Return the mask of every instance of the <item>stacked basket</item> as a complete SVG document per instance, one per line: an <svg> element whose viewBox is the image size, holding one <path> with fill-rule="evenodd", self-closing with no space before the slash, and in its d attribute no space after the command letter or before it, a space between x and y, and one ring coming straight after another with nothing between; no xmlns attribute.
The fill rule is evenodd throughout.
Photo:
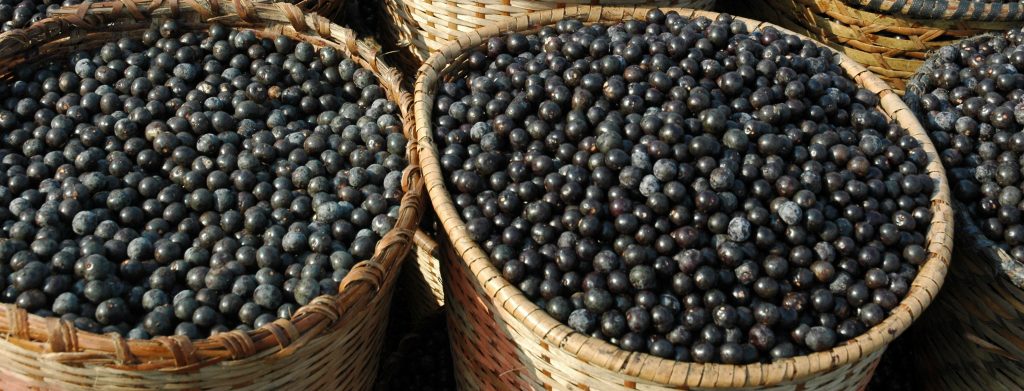
<svg viewBox="0 0 1024 391"><path fill-rule="evenodd" d="M442 244L447 254L444 269L449 311L448 317L459 385L466 389L686 389L752 389L790 390L811 389L845 390L865 388L885 348L917 319L939 291L945 276L952 245L952 213L945 176L935 150L917 119L887 84L848 57L837 53L837 63L862 87L881 95L880 109L899 123L924 145L929 157L928 174L939 184L932 198L933 218L927 238L929 255L908 295L885 321L856 338L831 350L765 364L733 365L689 363L660 359L650 355L626 352L611 344L576 332L548 315L501 275L469 233L446 188L431 123L436 88L442 81L461 72L470 51L481 46L489 38L508 31L531 32L566 18L577 18L586 23L611 23L644 17L648 8L597 7L581 6L534 13L505 20L454 39L426 61L417 77L415 111L423 170L430 198L450 244ZM716 18L716 13L679 9L684 16ZM739 19L753 29L767 24L746 19Z"/></svg>
<svg viewBox="0 0 1024 391"><path fill-rule="evenodd" d="M991 31L1004 31L1017 26L1024 20L1024 8L1016 1L963 0L959 1L911 0L751 0L743 5L745 14L769 21L824 42L865 66L900 92L906 88L907 81L923 63L929 52L968 37Z"/></svg>
<svg viewBox="0 0 1024 391"><path fill-rule="evenodd" d="M127 340L117 334L103 335L80 331L66 321L29 314L13 305L0 305L0 332L6 336L0 343L0 388L7 389L228 389L369 389L375 380L392 293L402 261L408 253L421 212L422 179L417 164L416 142L408 143L410 162L402 178L403 197L396 226L379 242L372 258L357 265L342 282L338 296L322 296L298 310L291 319L280 319L251 332L232 331L201 340L190 340L186 337L166 337L149 340ZM261 36L286 35L318 47L332 46L378 77L388 98L400 105L407 138L412 140L411 96L400 88L401 74L378 59L376 51L354 37L354 33L286 3L271 4L241 0L226 2L195 0L185 3L142 0L89 4L57 10L55 18L0 35L0 68L5 75L26 62L62 58L74 50L89 49L126 36L139 36L155 22L174 17L189 29L203 29L214 21L237 28L254 30Z"/></svg>

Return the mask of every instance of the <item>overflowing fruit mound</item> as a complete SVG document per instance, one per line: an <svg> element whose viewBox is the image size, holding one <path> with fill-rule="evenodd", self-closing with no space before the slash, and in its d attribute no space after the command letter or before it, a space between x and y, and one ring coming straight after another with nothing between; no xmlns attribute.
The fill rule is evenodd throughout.
<svg viewBox="0 0 1024 391"><path fill-rule="evenodd" d="M15 29L27 27L31 24L36 22L45 18L49 12L64 6L71 6L79 4L84 0L22 0L18 1L8 0L4 0L0 2L0 31L5 32Z"/></svg>
<svg viewBox="0 0 1024 391"><path fill-rule="evenodd" d="M465 74L441 85L434 106L434 138L440 142L442 169L470 234L505 277L554 318L579 332L611 342L621 348L675 360L735 364L764 362L831 349L879 324L902 299L927 255L925 235L931 222L930 199L935 186L924 169L929 159L919 143L875 108L880 98L847 78L827 49L770 27L754 32L729 16L691 19L653 9L646 18L603 27L565 19L534 34L511 33L491 39L466 57Z"/></svg>
<svg viewBox="0 0 1024 391"><path fill-rule="evenodd" d="M1001 35L973 39L938 50L932 67L918 76L921 107L926 115L922 120L940 153L941 160L949 172L953 197L962 203L986 236L996 242L1017 260L1024 262L1024 222L1021 211L1024 207L1024 194L1021 187L1024 180L1022 173L1024 146L1024 77L1019 70L1024 68L1024 32L1017 28Z"/></svg>
<svg viewBox="0 0 1024 391"><path fill-rule="evenodd" d="M391 229L397 218L406 148L398 106L388 100L373 74L331 47L319 48L284 37L260 38L253 32L213 24L208 31L186 32L176 21L167 21L136 38L126 38L46 64L18 67L11 79L0 82L0 220L0 299L42 316L58 316L89 332L114 332L140 339L173 334L198 338L233 329L247 330L290 315L317 296L337 293L338 284L356 262L370 258L379 239Z"/></svg>

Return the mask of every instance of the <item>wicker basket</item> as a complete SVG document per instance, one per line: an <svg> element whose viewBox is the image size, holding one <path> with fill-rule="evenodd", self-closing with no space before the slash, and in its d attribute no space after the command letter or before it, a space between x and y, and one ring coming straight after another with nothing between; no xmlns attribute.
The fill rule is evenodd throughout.
<svg viewBox="0 0 1024 391"><path fill-rule="evenodd" d="M953 254L955 264L950 267L947 288L936 299L933 310L928 312L914 327L912 333L920 358L916 363L917 369L928 389L944 390L963 389L1024 390L1024 265L998 247L982 233L964 207L957 207L957 226L962 228L956 234L956 245ZM905 97L909 106L923 118L925 114L919 105L919 97L925 93L922 75L936 68L937 54L923 64L920 72L910 79ZM989 39L988 35L972 39Z"/></svg>
<svg viewBox="0 0 1024 391"><path fill-rule="evenodd" d="M471 31L489 23L514 15L535 11L561 8L574 4L646 4L652 6L670 6L709 9L715 4L715 0L566 0L562 1L542 0L381 0L378 18L388 24L381 29L381 43L390 50L397 65L408 75L414 75L417 68L432 52L439 49L461 32ZM439 261L436 256L429 256L417 242L416 259L417 269L407 268L402 277L404 291L401 298L408 303L411 318L414 322L441 309L444 304L444 299ZM335 8L313 8L318 12L333 19L343 17L336 12L342 7L331 5ZM419 234L416 238L430 238ZM336 0L327 3L341 2Z"/></svg>
<svg viewBox="0 0 1024 391"><path fill-rule="evenodd" d="M0 390L173 389L369 389L375 380L391 296L400 267L409 250L422 208L422 183L415 142L410 142L408 151L411 161L403 176L404 194L396 227L379 242L373 257L355 266L341 284L338 296L322 296L302 308L290 320L279 320L251 332L232 331L199 341L180 337L161 337L150 340L127 340L115 334L103 335L80 331L58 318L45 318L30 314L10 304L0 307ZM177 18L186 29L202 29L214 21L239 28L253 29L263 36L284 34L320 46L331 45L377 76L389 98L400 104L407 137L412 141L411 95L399 89L400 74L377 59L377 53L358 40L350 30L331 24L322 17L303 14L297 6L236 0L229 2L190 0L183 5L175 1L124 0L107 3L93 3L57 11L57 17L0 36L0 75L26 62L64 57L74 50L93 48L125 36L138 36L160 19Z"/></svg>
<svg viewBox="0 0 1024 391"><path fill-rule="evenodd" d="M670 7L686 7L700 9L711 9L716 0L514 0L383 0L382 11L386 14L380 19L388 23L385 32L390 36L384 40L395 44L401 51L402 65L414 70L435 51L439 49L462 32L472 31L491 23L515 15L537 11L555 9L575 5L638 5Z"/></svg>
<svg viewBox="0 0 1024 391"><path fill-rule="evenodd" d="M901 93L905 88L906 82L918 69L931 51L968 37L991 31L1003 31L1020 26L1024 19L1024 8L1018 1L999 1L965 0L961 1L917 0L745 0L739 14L766 20L826 43L867 67Z"/></svg>
<svg viewBox="0 0 1024 391"><path fill-rule="evenodd" d="M952 245L953 222L945 174L934 147L914 115L888 86L865 68L840 53L836 61L859 85L881 95L881 109L901 124L922 143L930 159L927 170L937 184L932 200L933 219L927 236L929 256L906 297L887 319L861 336L831 350L765 364L735 365L685 363L661 359L650 355L623 351L609 343L580 334L554 319L506 281L477 244L473 242L446 188L431 125L434 93L440 81L459 72L467 57L467 49L479 47L487 38L508 31L536 31L538 26L551 24L570 16L589 22L611 23L645 16L647 8L597 7L585 6L546 11L508 19L460 37L431 57L421 68L416 84L415 111L423 171L430 197L450 243L444 265L449 325L459 386L466 389L574 389L608 390L676 388L685 389L801 390L805 389L846 390L864 388L885 348L917 319L940 289L946 273ZM680 10L682 15L716 17L715 12ZM767 24L739 18L754 28Z"/></svg>

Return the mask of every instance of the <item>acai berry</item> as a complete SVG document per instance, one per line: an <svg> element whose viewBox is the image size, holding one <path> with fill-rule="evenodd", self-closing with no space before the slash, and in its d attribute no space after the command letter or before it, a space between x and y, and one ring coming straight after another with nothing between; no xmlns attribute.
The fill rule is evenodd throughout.
<svg viewBox="0 0 1024 391"><path fill-rule="evenodd" d="M395 226L401 194L401 174L408 162L399 109L373 75L333 46L319 48L284 36L262 38L254 32L213 24L206 30L193 30L171 19L143 32L139 38L121 38L50 62L21 66L0 83L0 254L0 300L42 316L59 316L86 331L145 338L176 334L198 339L232 329L249 330L291 315L321 295L333 295L351 267L372 257L377 241Z"/></svg>
<svg viewBox="0 0 1024 391"><path fill-rule="evenodd" d="M469 232L507 282L573 331L607 341L623 349L681 361L735 364L765 362L832 349L867 331L886 317L900 301L927 255L925 236L931 221L930 202L936 187L925 168L929 158L918 141L876 109L880 98L845 76L828 48L769 27L754 31L726 14L713 20L651 10L645 20L631 20L608 26L564 20L531 34L509 33L487 39L483 45L466 53L462 72L440 84L433 105L433 138L439 142L440 163L455 204Z"/></svg>

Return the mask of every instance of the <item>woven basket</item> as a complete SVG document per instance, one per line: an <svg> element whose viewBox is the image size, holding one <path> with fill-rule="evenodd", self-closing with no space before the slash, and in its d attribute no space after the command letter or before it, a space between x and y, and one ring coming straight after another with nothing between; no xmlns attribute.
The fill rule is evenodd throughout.
<svg viewBox="0 0 1024 391"><path fill-rule="evenodd" d="M241 390L294 389L369 389L375 379L393 289L401 264L409 250L422 208L422 183L415 142L409 142L410 164L403 176L404 194L396 227L379 242L372 258L356 265L341 284L338 296L322 296L300 309L290 320L279 320L251 332L232 331L198 341L180 337L161 337L150 340L126 340L116 334L102 335L76 330L69 322L32 315L10 304L0 307L0 390L168 389L237 389ZM252 29L264 37L283 34L319 46L332 46L377 76L389 98L400 105L407 137L412 141L411 95L399 89L400 74L377 59L378 54L356 39L353 33L318 16L304 15L297 6L236 0L232 2L188 0L184 3L143 0L88 4L57 11L57 16L22 30L16 30L0 35L0 76L26 62L65 57L74 50L94 48L125 36L137 36L161 20L176 17L186 29L202 29L214 21L239 28Z"/></svg>
<svg viewBox="0 0 1024 391"><path fill-rule="evenodd" d="M930 51L985 32L1006 30L1020 26L1024 19L1024 6L1014 1L944 0L745 0L740 14L770 21L825 43L867 67L901 93L905 88L907 80L918 70Z"/></svg>
<svg viewBox="0 0 1024 391"><path fill-rule="evenodd" d="M458 38L428 59L417 77L414 109L426 187L447 236L451 239L444 265L449 323L459 387L466 389L552 389L612 390L643 389L846 390L864 388L885 348L917 319L941 288L951 253L953 225L948 186L934 147L914 115L888 86L865 68L840 53L835 60L859 85L881 95L881 110L901 124L923 145L929 157L927 170L937 184L932 200L933 219L927 237L929 255L906 297L887 319L861 336L831 350L765 364L735 365L685 363L661 359L650 355L623 351L607 342L585 336L558 322L524 296L515 286L508 283L470 236L445 186L431 124L435 89L442 80L459 73L466 60L468 50L479 47L488 38L509 31L528 32L570 16L588 23L609 23L643 17L649 9L581 6L535 13L499 22ZM684 16L716 18L715 12L679 10ZM768 24L740 18L754 29Z"/></svg>
<svg viewBox="0 0 1024 391"><path fill-rule="evenodd" d="M954 264L950 267L947 288L936 299L933 310L928 312L914 327L913 334L920 358L916 363L923 382L930 389L963 389L1024 390L1024 265L998 247L982 233L964 207L957 207L957 226L962 228L956 234L956 245L953 254ZM925 93L921 76L936 68L938 59L934 56L922 65L920 72L910 79L905 97L910 107L922 118L925 114L919 105L919 97ZM978 40L991 38L987 35L974 38Z"/></svg>
<svg viewBox="0 0 1024 391"><path fill-rule="evenodd" d="M566 0L562 1L542 0L381 0L378 19L386 22L386 26L381 26L381 43L390 50L396 63L408 75L414 75L417 68L432 52L439 49L461 32L472 31L489 23L515 15L536 11L561 8L574 4L645 4L651 6L670 6L709 9L715 4L715 0ZM438 257L427 255L417 241L416 260L417 269L408 268L402 275L402 287L409 292L400 296L408 303L411 318L414 322L440 310L445 303ZM328 9L323 6L312 9L335 20L343 16L338 13L343 7L336 4L330 4ZM320 0L330 3L341 3L341 0ZM416 237L429 239L429 235Z"/></svg>
<svg viewBox="0 0 1024 391"><path fill-rule="evenodd" d="M403 66L407 66L413 71L436 50L442 47L462 32L468 32L513 15L537 11L555 9L575 5L639 5L669 7L686 7L698 9L711 9L716 0L502 0L384 0L381 8L385 15L380 19L388 23L385 29L389 37L384 40L393 43L400 51Z"/></svg>

